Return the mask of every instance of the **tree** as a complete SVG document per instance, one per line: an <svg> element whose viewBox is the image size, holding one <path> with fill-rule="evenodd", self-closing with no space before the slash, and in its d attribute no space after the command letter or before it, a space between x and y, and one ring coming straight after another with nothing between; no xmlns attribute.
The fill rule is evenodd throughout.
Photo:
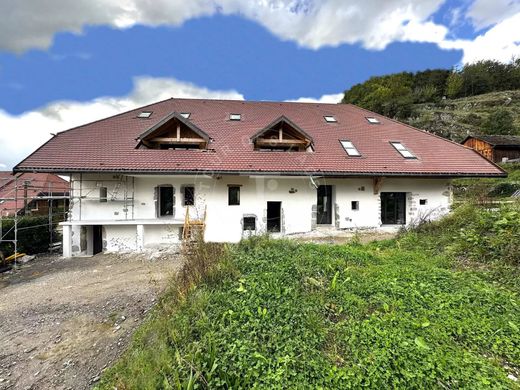
<svg viewBox="0 0 520 390"><path fill-rule="evenodd" d="M484 122L482 127L483 131L487 134L510 135L514 135L518 133L518 129L514 126L513 116L510 111L504 108L499 108L492 112Z"/></svg>
<svg viewBox="0 0 520 390"><path fill-rule="evenodd" d="M459 72L454 71L448 76L446 84L446 94L450 99L456 98L461 96L461 93L463 88L464 82L463 78Z"/></svg>

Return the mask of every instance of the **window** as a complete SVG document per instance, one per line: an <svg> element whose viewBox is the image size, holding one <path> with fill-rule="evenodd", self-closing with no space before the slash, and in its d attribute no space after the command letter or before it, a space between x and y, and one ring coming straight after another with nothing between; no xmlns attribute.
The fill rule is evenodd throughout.
<svg viewBox="0 0 520 390"><path fill-rule="evenodd" d="M138 118L150 118L150 116L151 116L153 112L151 111L144 111L139 114L138 113Z"/></svg>
<svg viewBox="0 0 520 390"><path fill-rule="evenodd" d="M180 115L186 119L189 119L191 114L192 113L185 112L184 113L180 113Z"/></svg>
<svg viewBox="0 0 520 390"><path fill-rule="evenodd" d="M241 114L236 114L232 113L229 115L229 119L232 121L240 121L241 119Z"/></svg>
<svg viewBox="0 0 520 390"><path fill-rule="evenodd" d="M348 155L353 157L357 157L361 156L360 152L357 149L353 144L351 141L343 140L339 141Z"/></svg>
<svg viewBox="0 0 520 390"><path fill-rule="evenodd" d="M240 205L240 186L229 186L228 189L228 205Z"/></svg>
<svg viewBox="0 0 520 390"><path fill-rule="evenodd" d="M351 204L351 209L354 210L359 210L359 201L352 201Z"/></svg>
<svg viewBox="0 0 520 390"><path fill-rule="evenodd" d="M410 159L414 159L416 158L415 155L410 152L402 143L398 142L391 142L392 146L404 157Z"/></svg>
<svg viewBox="0 0 520 390"><path fill-rule="evenodd" d="M246 231L255 231L256 229L256 218L254 217L244 217L243 220L243 230Z"/></svg>
<svg viewBox="0 0 520 390"><path fill-rule="evenodd" d="M184 187L184 205L186 206L190 206L194 205L195 201L195 188L191 186L186 186L188 187Z"/></svg>
<svg viewBox="0 0 520 390"><path fill-rule="evenodd" d="M419 202L420 205L427 205L427 199L420 199Z"/></svg>
<svg viewBox="0 0 520 390"><path fill-rule="evenodd" d="M378 119L374 117L366 117L366 120L371 124L380 124L380 123L379 119Z"/></svg>
<svg viewBox="0 0 520 390"><path fill-rule="evenodd" d="M324 116L325 121L329 123L336 123L337 121L335 117L330 115L326 115L328 116Z"/></svg>
<svg viewBox="0 0 520 390"><path fill-rule="evenodd" d="M107 202L107 187L100 187L99 190L100 202Z"/></svg>
<svg viewBox="0 0 520 390"><path fill-rule="evenodd" d="M159 216L172 216L174 207L174 193L173 186L159 186Z"/></svg>

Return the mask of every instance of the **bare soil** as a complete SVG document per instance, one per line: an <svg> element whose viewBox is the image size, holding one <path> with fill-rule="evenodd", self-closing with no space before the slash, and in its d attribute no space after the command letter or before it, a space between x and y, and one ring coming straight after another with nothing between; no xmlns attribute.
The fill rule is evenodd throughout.
<svg viewBox="0 0 520 390"><path fill-rule="evenodd" d="M153 260L144 255L115 255L103 254L88 258L63 259L58 257L40 257L12 272L0 274L0 389L83 389L91 387L99 378L100 373L119 357L128 344L131 335L157 300L158 296L181 265L180 255L171 254L158 256Z"/></svg>

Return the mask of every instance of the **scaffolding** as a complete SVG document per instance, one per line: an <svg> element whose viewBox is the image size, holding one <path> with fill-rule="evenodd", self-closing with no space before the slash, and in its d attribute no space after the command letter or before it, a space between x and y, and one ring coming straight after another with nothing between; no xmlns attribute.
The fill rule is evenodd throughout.
<svg viewBox="0 0 520 390"><path fill-rule="evenodd" d="M118 220L133 220L135 213L134 195L135 193L135 177L120 175L113 175L110 180L105 177L98 179L94 178L84 179L82 174L70 177L69 208L71 211L68 215L67 221L78 220L82 220L82 206L84 202L99 202L104 203L113 202L122 206L117 212L122 211L123 214ZM76 215L72 215L73 211Z"/></svg>
<svg viewBox="0 0 520 390"><path fill-rule="evenodd" d="M49 236L49 249L54 248L55 230L61 222L67 220L68 206L70 195L70 183L42 180L29 177L25 178L23 173L12 176L0 177L0 245L7 244L12 248L14 264L16 265L18 256L19 242L19 235L20 231L47 227ZM20 219L28 216L47 216L47 222L28 226L20 226ZM4 230L5 221L12 221L8 225Z"/></svg>

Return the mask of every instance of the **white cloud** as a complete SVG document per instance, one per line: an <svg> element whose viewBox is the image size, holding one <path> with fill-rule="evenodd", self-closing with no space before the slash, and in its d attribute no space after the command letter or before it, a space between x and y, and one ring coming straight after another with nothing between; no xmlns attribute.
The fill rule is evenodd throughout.
<svg viewBox="0 0 520 390"><path fill-rule="evenodd" d="M470 18L475 27L479 28L484 28L500 22L503 20L508 18L515 14L520 12L520 0L475 0L470 7L466 15Z"/></svg>
<svg viewBox="0 0 520 390"><path fill-rule="evenodd" d="M51 137L50 133L55 133L66 129L110 116L141 106L171 97L225 99L243 100L244 96L234 91L213 91L188 83L169 78L160 78L140 77L134 79L134 89L128 96L118 97L103 97L84 103L68 101L52 103L40 109L18 115L11 115L0 109L0 168L11 168L39 146Z"/></svg>
<svg viewBox="0 0 520 390"><path fill-rule="evenodd" d="M432 21L432 16L446 0L366 0L362 2L353 0L247 0L83 0L65 1L59 0L0 1L0 14L5 16L0 26L0 50L23 52L32 48L47 49L51 44L55 34L64 31L80 33L85 25L106 25L121 29L139 24L152 26L165 25L177 26L190 19L218 13L227 15L236 14L257 22L282 39L294 41L304 47L316 49L326 46L336 46L342 44L360 44L369 49L377 50L384 49L390 43L399 41L436 43L443 49L464 49L464 58L474 58L477 53L494 58L476 46L482 45L487 47L487 43L492 36L483 34L470 41L447 40L449 28L456 29L458 22L469 19L476 28L496 27L520 12L520 0L467 0L467 4L452 11L450 27ZM516 51L513 45L507 44L499 50L491 50L501 58ZM518 35L514 29L509 31L511 38Z"/></svg>
<svg viewBox="0 0 520 390"><path fill-rule="evenodd" d="M445 41L439 45L444 48L454 49L462 49L464 53L462 63L471 63L479 60L492 59L504 62L509 62L513 57L520 58L520 34L517 32L520 25L520 13L518 13L497 24L484 33L478 36L473 40L467 40Z"/></svg>
<svg viewBox="0 0 520 390"><path fill-rule="evenodd" d="M28 0L24 1L5 1L0 4L0 14L7 15L0 26L0 49L22 52L31 48L49 48L56 32L65 31L80 33L85 25L108 25L117 28L124 28L139 24L155 26L160 25L178 25L192 18L218 13L227 14L239 14L262 25L283 39L293 40L306 47L317 48L327 45L333 46L345 43L362 43L366 48L381 49L392 42L411 36L410 30L424 32L413 37L415 41L436 42L439 35L445 34L447 28L433 24L428 19L445 0L365 0L361 3L357 1L333 0L246 0L154 0L77 0L64 2L60 0Z"/></svg>
<svg viewBox="0 0 520 390"><path fill-rule="evenodd" d="M340 93L336 94L325 94L318 98L308 97L301 97L297 99L291 100L286 100L289 102L311 103L339 103L342 99L344 95L343 93Z"/></svg>

